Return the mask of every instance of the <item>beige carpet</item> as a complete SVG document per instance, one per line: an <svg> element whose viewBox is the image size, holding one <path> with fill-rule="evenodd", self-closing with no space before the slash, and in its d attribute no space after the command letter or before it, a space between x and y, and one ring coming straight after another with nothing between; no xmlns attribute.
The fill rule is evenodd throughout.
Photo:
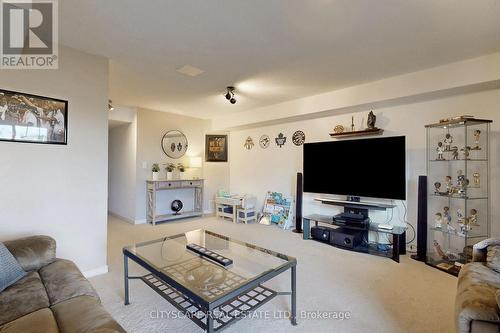
<svg viewBox="0 0 500 333"><path fill-rule="evenodd" d="M210 230L297 257L298 326L293 327L287 319L274 318L268 319L243 319L228 328L223 332L379 332L384 333L399 332L454 332L453 312L456 278L403 256L400 265L389 259L346 251L312 241L303 241L300 235L271 226L235 224L210 217L162 224L154 227L150 225L135 225L110 217L108 231L108 257L109 273L90 279L101 297L104 306L128 332L203 332L188 319L157 319L152 316L157 311L174 311L173 307L141 281L135 280L130 283L131 305L123 306L123 267L122 246L200 228ZM300 314L304 311L309 313L316 311L350 311L351 319L346 320L324 319L301 319ZM279 318L279 311L290 311L289 296L278 296L258 310ZM290 275L286 273L267 283L270 288L279 291L289 291ZM132 264L131 273L141 273L137 266Z"/></svg>

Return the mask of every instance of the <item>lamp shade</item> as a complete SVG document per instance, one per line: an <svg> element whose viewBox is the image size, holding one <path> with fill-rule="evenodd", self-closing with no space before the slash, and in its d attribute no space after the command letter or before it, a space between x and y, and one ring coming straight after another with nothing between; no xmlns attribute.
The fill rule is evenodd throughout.
<svg viewBox="0 0 500 333"><path fill-rule="evenodd" d="M190 167L193 168L201 168L202 166L202 158L200 157L190 157Z"/></svg>

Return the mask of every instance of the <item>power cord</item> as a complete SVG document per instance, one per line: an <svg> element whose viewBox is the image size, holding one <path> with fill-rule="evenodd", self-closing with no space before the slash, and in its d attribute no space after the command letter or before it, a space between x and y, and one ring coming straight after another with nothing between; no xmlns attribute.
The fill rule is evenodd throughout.
<svg viewBox="0 0 500 333"><path fill-rule="evenodd" d="M404 223L408 225L412 230L413 234L411 240L407 241L406 244L408 245L412 243L416 238L416 231L413 225L408 222L407 219L407 207L404 200L403 202L402 200L403 207L405 208L404 215Z"/></svg>
<svg viewBox="0 0 500 333"><path fill-rule="evenodd" d="M409 229L413 230L412 231L412 235L411 239L406 242L407 247L409 245L409 248L408 252L413 252L413 245L410 245L414 240L415 240L416 236L416 232L414 227L407 220L407 207L405 201L402 200L401 202L404 208L403 218L402 216L401 218L401 212L400 208L396 204L396 206L398 210L398 215L399 221L409 226ZM386 239L389 244L391 245L393 244L391 240L389 239L389 235L386 235ZM391 215L395 214L394 213L394 209L395 208L391 209L392 213ZM392 215L391 218L389 222L393 221L392 220Z"/></svg>

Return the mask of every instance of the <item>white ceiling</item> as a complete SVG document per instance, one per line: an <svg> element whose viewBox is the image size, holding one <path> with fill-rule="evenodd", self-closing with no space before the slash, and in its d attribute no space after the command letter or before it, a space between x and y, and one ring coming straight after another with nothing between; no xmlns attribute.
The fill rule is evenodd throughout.
<svg viewBox="0 0 500 333"><path fill-rule="evenodd" d="M137 106L207 118L264 106L460 60L500 51L500 1L496 0L308 0L59 0L61 44L110 58L110 97L116 105ZM232 106L221 96L227 85L236 85L238 103ZM190 65L205 71L200 75L192 78L175 71L185 65Z"/></svg>

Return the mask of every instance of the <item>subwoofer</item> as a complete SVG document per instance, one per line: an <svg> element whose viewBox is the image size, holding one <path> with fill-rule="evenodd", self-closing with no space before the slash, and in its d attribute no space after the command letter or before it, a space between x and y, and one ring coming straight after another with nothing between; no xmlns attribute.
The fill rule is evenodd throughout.
<svg viewBox="0 0 500 333"><path fill-rule="evenodd" d="M312 227L311 230L311 235L312 239L313 239L324 242L329 243L331 242L331 237L333 230L332 228L331 228L319 226L317 227Z"/></svg>
<svg viewBox="0 0 500 333"><path fill-rule="evenodd" d="M341 228L337 228L331 232L331 244L335 246L352 249L362 244L363 238L363 233L366 233L366 231L357 230L353 229Z"/></svg>
<svg viewBox="0 0 500 333"><path fill-rule="evenodd" d="M427 199L427 176L419 176L418 183L418 196L417 219L417 254L411 256L411 258L420 261L426 261L427 243L427 218L428 214Z"/></svg>
<svg viewBox="0 0 500 333"><path fill-rule="evenodd" d="M301 173L297 173L296 197L296 205L295 220L296 224L295 229L292 231L296 233L301 233L303 232L302 227L302 218L303 186L303 174Z"/></svg>

